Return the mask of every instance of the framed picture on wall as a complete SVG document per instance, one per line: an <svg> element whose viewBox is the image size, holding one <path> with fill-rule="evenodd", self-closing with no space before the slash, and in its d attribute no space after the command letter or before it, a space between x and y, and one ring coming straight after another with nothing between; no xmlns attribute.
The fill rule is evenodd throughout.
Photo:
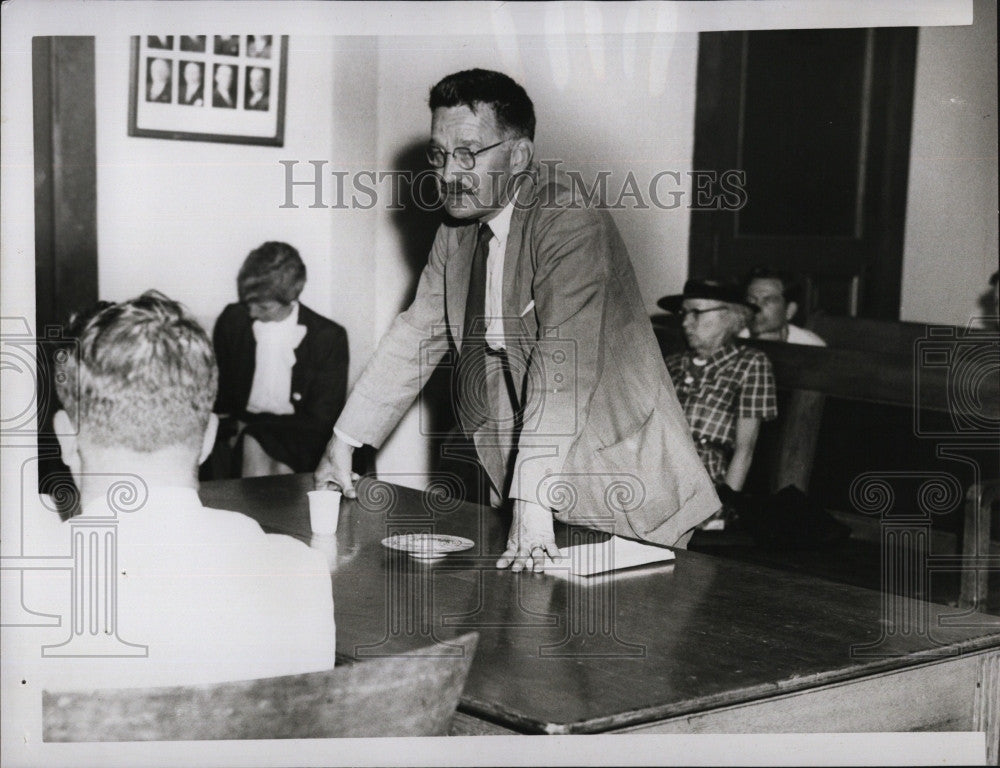
<svg viewBox="0 0 1000 768"><path fill-rule="evenodd" d="M287 36L267 35L145 35L132 37L128 136L283 146L287 51Z"/></svg>

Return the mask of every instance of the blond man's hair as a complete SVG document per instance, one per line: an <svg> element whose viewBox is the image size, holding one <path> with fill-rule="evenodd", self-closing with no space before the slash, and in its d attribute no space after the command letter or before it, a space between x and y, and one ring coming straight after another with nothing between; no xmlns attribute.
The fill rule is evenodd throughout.
<svg viewBox="0 0 1000 768"><path fill-rule="evenodd" d="M207 334L181 305L157 291L148 291L137 298L103 308L74 322L76 340L57 360L56 388L63 407L90 443L104 447L124 447L141 452L151 452L174 445L200 448L216 395L218 376L214 354Z"/></svg>

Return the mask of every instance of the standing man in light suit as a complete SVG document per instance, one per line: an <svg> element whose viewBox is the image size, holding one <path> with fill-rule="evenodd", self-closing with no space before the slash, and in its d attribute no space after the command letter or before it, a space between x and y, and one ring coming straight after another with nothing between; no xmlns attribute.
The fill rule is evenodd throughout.
<svg viewBox="0 0 1000 768"><path fill-rule="evenodd" d="M543 571L546 555L557 556L552 519L667 545L685 545L691 530L721 507L697 454L654 337L624 243L608 213L587 208L557 181L540 179L533 161L534 109L524 89L503 73L473 69L448 76L431 89L432 125L427 159L437 171L445 210L451 218L439 228L412 305L396 318L349 397L315 475L317 487L334 486L354 496L350 453L364 443L379 447L407 411L437 363L448 354L455 363L458 418L492 484L494 498L512 500L513 519L506 549L496 566Z"/></svg>

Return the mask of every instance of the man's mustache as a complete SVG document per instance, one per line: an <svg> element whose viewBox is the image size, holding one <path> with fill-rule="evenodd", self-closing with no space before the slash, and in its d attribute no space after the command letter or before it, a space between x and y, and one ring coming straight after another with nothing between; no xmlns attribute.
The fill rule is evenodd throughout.
<svg viewBox="0 0 1000 768"><path fill-rule="evenodd" d="M450 196L469 193L475 192L472 186L454 182L450 184L439 180L439 189L442 195Z"/></svg>

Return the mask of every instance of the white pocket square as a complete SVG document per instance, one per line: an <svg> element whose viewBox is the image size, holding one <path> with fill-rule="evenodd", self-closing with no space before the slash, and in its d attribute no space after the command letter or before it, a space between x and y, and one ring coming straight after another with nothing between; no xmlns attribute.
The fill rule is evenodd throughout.
<svg viewBox="0 0 1000 768"><path fill-rule="evenodd" d="M521 312L519 317L523 317L535 307L535 301L531 300Z"/></svg>

